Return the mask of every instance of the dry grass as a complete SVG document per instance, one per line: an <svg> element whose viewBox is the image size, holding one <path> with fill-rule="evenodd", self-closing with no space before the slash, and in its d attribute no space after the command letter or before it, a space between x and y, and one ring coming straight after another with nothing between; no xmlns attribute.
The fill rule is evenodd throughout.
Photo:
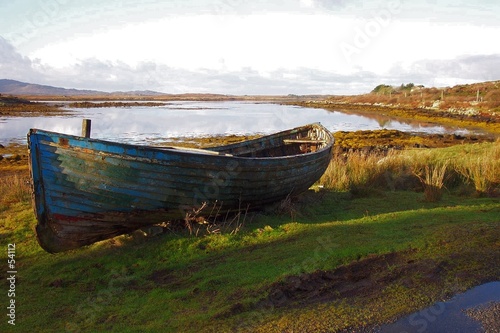
<svg viewBox="0 0 500 333"><path fill-rule="evenodd" d="M500 188L500 141L493 143L474 145L468 145L439 149L392 150L387 153L373 151L369 152L356 151L334 156L320 182L325 188L336 191L352 191L361 188L374 188L386 190L423 190L426 200L433 201L439 200L444 187L457 187L473 186L478 194L485 195L496 195Z"/></svg>
<svg viewBox="0 0 500 333"><path fill-rule="evenodd" d="M30 185L28 176L22 174L15 173L7 175L0 176L0 202L2 209L8 205L18 203L24 201L29 200L31 193Z"/></svg>
<svg viewBox="0 0 500 333"><path fill-rule="evenodd" d="M500 183L500 143L498 140L493 148L477 156L478 155L467 156L454 162L454 169L463 177L466 183L472 184L479 195L487 194L491 194Z"/></svg>
<svg viewBox="0 0 500 333"><path fill-rule="evenodd" d="M370 152L372 153L367 153L360 151L355 151L342 155L338 155L333 158L325 173L321 179L320 182L325 188L340 191L347 191L356 187L368 185L374 181L380 174L383 168L379 162L386 157L385 154Z"/></svg>
<svg viewBox="0 0 500 333"><path fill-rule="evenodd" d="M441 164L439 163L435 165L426 165L422 168L423 167L417 167L413 172L419 179L423 185L425 200L429 202L437 202L441 200L442 196L442 191L444 184L445 176L447 172L448 162L446 162Z"/></svg>
<svg viewBox="0 0 500 333"><path fill-rule="evenodd" d="M188 230L190 235L197 237L213 234L237 234L242 229L246 222L248 213L249 206L244 209L241 206L238 211L231 213L221 214L221 205L216 203L212 205L210 209L207 210L208 204L204 202L200 208L186 213L184 220L184 227ZM207 211L211 211L208 214Z"/></svg>

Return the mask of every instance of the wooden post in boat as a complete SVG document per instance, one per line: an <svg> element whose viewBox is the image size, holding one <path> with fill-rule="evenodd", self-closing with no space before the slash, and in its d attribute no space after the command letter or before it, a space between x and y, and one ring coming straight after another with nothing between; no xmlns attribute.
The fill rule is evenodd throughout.
<svg viewBox="0 0 500 333"><path fill-rule="evenodd" d="M83 119L82 124L82 134L81 136L86 138L90 138L91 128L91 120L89 119Z"/></svg>

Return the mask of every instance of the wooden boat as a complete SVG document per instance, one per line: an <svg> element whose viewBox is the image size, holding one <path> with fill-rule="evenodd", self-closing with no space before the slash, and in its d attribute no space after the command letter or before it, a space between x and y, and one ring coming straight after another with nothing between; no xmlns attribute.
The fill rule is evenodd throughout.
<svg viewBox="0 0 500 333"><path fill-rule="evenodd" d="M136 230L142 227L185 217L187 213L205 206L217 205L217 209L220 214L247 207L256 208L304 191L320 178L329 164L334 139L331 132L317 123L238 143L205 149L144 146L112 142L33 129L28 134L28 141L33 192L33 204L37 220L36 232L39 243L46 251L53 253L73 249Z"/></svg>

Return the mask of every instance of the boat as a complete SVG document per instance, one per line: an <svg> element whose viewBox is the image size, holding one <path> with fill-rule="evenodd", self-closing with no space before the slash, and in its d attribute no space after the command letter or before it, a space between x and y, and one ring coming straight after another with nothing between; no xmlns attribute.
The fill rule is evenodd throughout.
<svg viewBox="0 0 500 333"><path fill-rule="evenodd" d="M226 214L243 209L256 209L305 191L321 177L330 162L334 139L331 133L319 123L315 123L246 141L204 149L187 148L171 146L163 147L127 144L52 132L39 129L30 129L28 136L29 159L32 188L33 205L37 221L36 232L39 245L48 252L54 253L75 249L152 225L185 218L190 212L199 211L206 207L217 206L218 214Z"/></svg>

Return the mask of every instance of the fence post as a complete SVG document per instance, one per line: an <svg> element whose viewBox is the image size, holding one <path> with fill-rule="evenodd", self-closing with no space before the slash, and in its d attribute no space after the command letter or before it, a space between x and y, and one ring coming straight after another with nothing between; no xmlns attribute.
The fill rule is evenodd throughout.
<svg viewBox="0 0 500 333"><path fill-rule="evenodd" d="M89 119L83 119L82 124L82 134L81 136L86 138L90 138L91 128L91 120Z"/></svg>

